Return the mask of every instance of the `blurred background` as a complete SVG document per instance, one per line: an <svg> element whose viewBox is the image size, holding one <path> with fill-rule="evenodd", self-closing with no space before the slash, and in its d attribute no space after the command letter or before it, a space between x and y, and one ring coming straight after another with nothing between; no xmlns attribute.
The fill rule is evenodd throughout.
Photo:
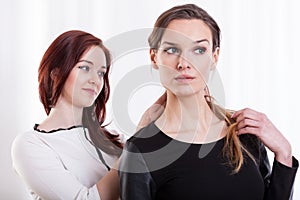
<svg viewBox="0 0 300 200"><path fill-rule="evenodd" d="M0 151L1 168L0 199L18 200L29 199L25 186L22 181L12 169L10 151L12 142L16 135L31 129L35 123L39 123L46 117L38 96L37 71L40 61L46 49L55 38L63 32L72 29L80 29L91 33L100 38L107 44L112 46L114 61L110 77L112 93L109 103L108 116L107 120L112 122L109 128L122 132L128 137L133 134L131 130L137 123L145 109L154 102L163 91L150 67L150 61L146 42L137 46L128 48L121 55L119 50L130 44L132 40L121 40L127 33L133 40L137 30L149 30L153 25L157 17L164 11L176 5L188 3L194 3L203 8L218 22L222 32L221 53L217 68L221 78L224 89L225 99L224 103L227 108L238 109L249 107L265 113L292 144L294 156L300 159L299 115L300 111L299 79L300 73L299 67L300 3L296 0L196 0L192 1L182 0L153 0L149 1L143 0L88 0L84 1L76 0L0 0L0 7L0 60L1 70L0 77L1 93L0 113L2 130L1 134ZM126 86L129 75L137 75L141 72L134 71L144 66L154 80L146 78L143 84L131 80L130 84L137 87L128 86L129 93L120 95L115 93ZM294 187L294 199L300 199L300 177L298 173ZM124 106L126 113L121 116L113 107L119 103ZM121 120L129 120L131 124L129 128L123 126ZM269 154L271 162L274 155Z"/></svg>

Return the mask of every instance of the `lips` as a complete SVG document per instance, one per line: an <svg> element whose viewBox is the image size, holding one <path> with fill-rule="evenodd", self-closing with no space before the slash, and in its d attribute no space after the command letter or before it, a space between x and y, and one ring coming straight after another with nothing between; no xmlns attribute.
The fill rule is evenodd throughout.
<svg viewBox="0 0 300 200"><path fill-rule="evenodd" d="M83 90L87 92L91 95L97 95L96 91L93 89L87 88L83 88Z"/></svg>
<svg viewBox="0 0 300 200"><path fill-rule="evenodd" d="M195 77L189 75L183 74L177 76L176 75L175 80L180 81L189 81L195 79Z"/></svg>

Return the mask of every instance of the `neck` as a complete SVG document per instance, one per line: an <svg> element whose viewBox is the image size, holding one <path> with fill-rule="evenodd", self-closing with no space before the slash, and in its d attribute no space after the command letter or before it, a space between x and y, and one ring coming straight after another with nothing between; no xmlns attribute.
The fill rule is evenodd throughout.
<svg viewBox="0 0 300 200"><path fill-rule="evenodd" d="M79 108L65 101L59 100L56 105L52 108L48 116L45 121L42 122L39 126L40 129L49 130L60 128L68 128L72 126L78 125L82 125L82 120L83 108Z"/></svg>
<svg viewBox="0 0 300 200"><path fill-rule="evenodd" d="M204 94L198 93L200 94L195 95L180 97L178 97L171 93L168 93L167 99L166 108L164 113L167 119L170 123L180 124L184 125L185 123L187 127L191 127L190 125L200 121L202 122L202 126L205 124L210 123L213 114L205 99Z"/></svg>
<svg viewBox="0 0 300 200"><path fill-rule="evenodd" d="M224 125L224 123L218 119L212 111L207 102L203 94L201 93L194 95L182 97L176 96L168 91L167 98L166 107L164 112L161 116L156 122L156 124L165 134L175 135L181 138L181 134L184 140L190 142L200 142L198 143L214 140L220 137L220 133Z"/></svg>

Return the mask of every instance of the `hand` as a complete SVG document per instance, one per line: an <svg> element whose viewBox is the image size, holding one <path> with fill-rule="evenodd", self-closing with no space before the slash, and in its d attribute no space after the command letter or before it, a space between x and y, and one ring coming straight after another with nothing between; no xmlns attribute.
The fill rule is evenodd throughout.
<svg viewBox="0 0 300 200"><path fill-rule="evenodd" d="M233 119L236 119L237 125L237 131L236 129L238 135L245 134L252 134L257 136L264 144L268 148L275 154L275 159L279 162L287 166L292 166L292 159L291 146L289 142L267 117L265 114L256 111L248 108L245 108L234 113L232 116Z"/></svg>
<svg viewBox="0 0 300 200"><path fill-rule="evenodd" d="M156 120L163 112L165 108L167 96L166 91L163 95L158 98L156 102L147 109L142 116L140 121L137 127L137 131L146 126L150 124L151 122Z"/></svg>
<svg viewBox="0 0 300 200"><path fill-rule="evenodd" d="M113 129L109 129L108 131L113 135L118 135L118 139L120 143L124 144L126 142L127 138L125 138L124 134L117 133L119 132Z"/></svg>

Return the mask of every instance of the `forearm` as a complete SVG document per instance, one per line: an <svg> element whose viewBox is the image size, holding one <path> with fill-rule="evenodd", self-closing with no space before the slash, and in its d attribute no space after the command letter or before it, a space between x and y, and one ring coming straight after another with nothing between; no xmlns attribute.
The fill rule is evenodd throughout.
<svg viewBox="0 0 300 200"><path fill-rule="evenodd" d="M292 195L292 190L297 170L299 165L297 160L293 157L292 158L292 167L289 167L280 163L276 160L274 160L272 170L271 176L269 178L269 183L267 187L266 186L265 196L264 200L289 200Z"/></svg>
<svg viewBox="0 0 300 200"><path fill-rule="evenodd" d="M112 200L116 199L116 200L120 198L119 193L119 179L117 170L113 169L112 169L97 183L97 187L101 200Z"/></svg>

